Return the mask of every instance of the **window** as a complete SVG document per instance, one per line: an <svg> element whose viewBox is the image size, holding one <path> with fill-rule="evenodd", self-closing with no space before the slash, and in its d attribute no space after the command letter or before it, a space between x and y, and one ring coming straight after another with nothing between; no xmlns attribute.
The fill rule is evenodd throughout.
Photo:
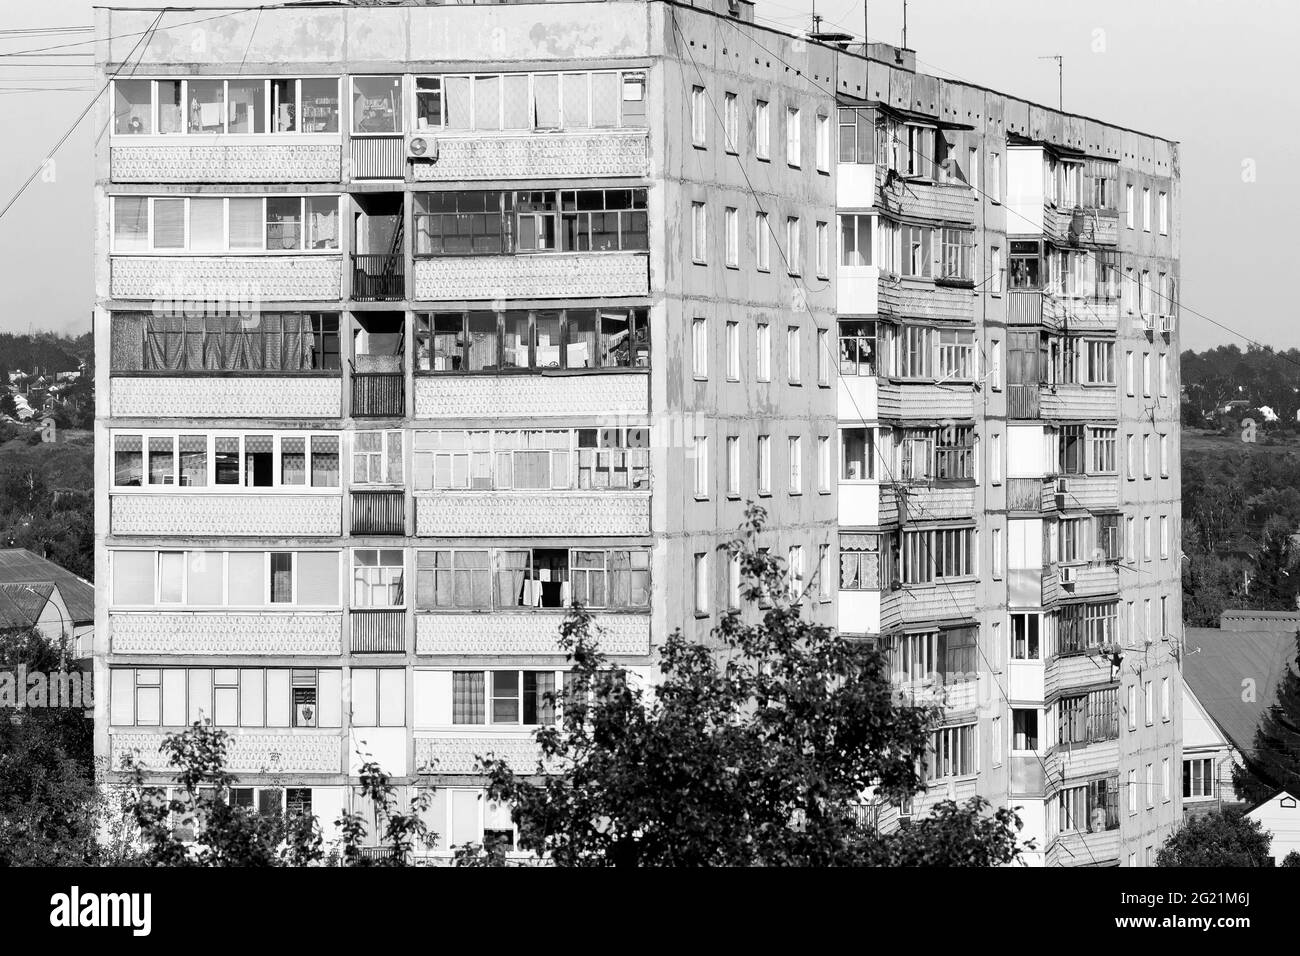
<svg viewBox="0 0 1300 956"><path fill-rule="evenodd" d="M1159 231L1161 235L1169 235L1169 209L1168 194L1161 190L1158 197Z"/></svg>
<svg viewBox="0 0 1300 956"><path fill-rule="evenodd" d="M1012 613L1010 634L1013 660L1040 660L1042 656L1040 644L1040 616L1036 613Z"/></svg>
<svg viewBox="0 0 1300 956"><path fill-rule="evenodd" d="M404 552L399 549L354 549L352 553L352 608L363 608L401 607L405 605L404 584Z"/></svg>
<svg viewBox="0 0 1300 956"><path fill-rule="evenodd" d="M1152 541L1151 520L1151 516L1143 516L1143 545L1144 559L1149 562L1152 557Z"/></svg>
<svg viewBox="0 0 1300 956"><path fill-rule="evenodd" d="M989 469L990 475L990 482L995 485L1001 483L1002 476L1001 434L992 434L990 438Z"/></svg>
<svg viewBox="0 0 1300 956"><path fill-rule="evenodd" d="M113 435L114 483L117 488L148 486L151 491L165 493L203 487L220 493L254 488L258 494L277 489L300 491L310 488L338 490L339 484L339 435L308 433L241 434L225 432L210 434L148 432Z"/></svg>
<svg viewBox="0 0 1300 956"><path fill-rule="evenodd" d="M1142 691L1144 700L1145 722L1146 726L1152 726L1154 722L1153 716L1154 710L1154 697L1152 689L1152 682L1148 680L1143 683Z"/></svg>
<svg viewBox="0 0 1300 956"><path fill-rule="evenodd" d="M728 561L728 609L736 609L740 607L742 573L740 555L731 555Z"/></svg>
<svg viewBox="0 0 1300 956"><path fill-rule="evenodd" d="M352 460L352 481L353 485L402 484L403 470L402 431L359 431L354 433Z"/></svg>
<svg viewBox="0 0 1300 956"><path fill-rule="evenodd" d="M693 85L691 99L692 137L693 145L699 148L706 147L707 120L706 96L704 87Z"/></svg>
<svg viewBox="0 0 1300 956"><path fill-rule="evenodd" d="M931 735L929 748L926 753L923 777L927 782L946 778L968 776L975 774L977 770L975 751L975 724L942 728Z"/></svg>
<svg viewBox="0 0 1300 956"><path fill-rule="evenodd" d="M339 129L339 83L336 77L286 78L269 79L114 80L113 135L170 134L234 134L337 133Z"/></svg>
<svg viewBox="0 0 1300 956"><path fill-rule="evenodd" d="M830 440L828 436L817 436L817 481L818 491L822 493L829 493L831 489L831 451Z"/></svg>
<svg viewBox="0 0 1300 956"><path fill-rule="evenodd" d="M801 380L801 354L800 329L796 326L790 326L787 330L786 355L787 361L787 379L790 384L799 384Z"/></svg>
<svg viewBox="0 0 1300 956"><path fill-rule="evenodd" d="M830 352L829 334L828 330L818 328L816 334L817 382L820 387L827 387L830 383L832 353Z"/></svg>
<svg viewBox="0 0 1300 956"><path fill-rule="evenodd" d="M1151 458L1151 437L1149 433L1142 436L1142 457L1143 475L1144 479L1149 479L1152 477Z"/></svg>
<svg viewBox="0 0 1300 956"><path fill-rule="evenodd" d="M1167 397L1168 393L1169 377L1169 362L1167 353L1162 352L1159 356L1159 393L1160 397Z"/></svg>
<svg viewBox="0 0 1300 956"><path fill-rule="evenodd" d="M1128 730L1135 731L1137 727L1137 711L1136 700L1137 684L1130 684L1127 688L1127 698Z"/></svg>
<svg viewBox="0 0 1300 956"><path fill-rule="evenodd" d="M605 308L591 309L480 311L437 313L416 315L416 370L441 373L514 373L547 369L645 368L650 362L648 309L642 308Z"/></svg>
<svg viewBox="0 0 1300 956"><path fill-rule="evenodd" d="M1160 557L1167 560L1169 556L1169 519L1167 515L1161 515L1159 519L1160 539Z"/></svg>
<svg viewBox="0 0 1300 956"><path fill-rule="evenodd" d="M871 215L864 215L847 214L838 216L840 232L840 265L848 267L860 267L873 265L873 238L875 217Z"/></svg>
<svg viewBox="0 0 1300 956"><path fill-rule="evenodd" d="M756 379L761 382L767 382L771 380L771 344L770 325L764 323L756 326Z"/></svg>
<svg viewBox="0 0 1300 956"><path fill-rule="evenodd" d="M695 436L694 441L694 493L696 498L708 498L708 438L704 436Z"/></svg>
<svg viewBox="0 0 1300 956"><path fill-rule="evenodd" d="M943 380L973 381L977 376L974 331L941 329L935 331L936 353L935 377Z"/></svg>
<svg viewBox="0 0 1300 956"><path fill-rule="evenodd" d="M874 376L878 375L877 354L877 326L874 321L861 319L841 319L838 323L840 366L840 376Z"/></svg>
<svg viewBox="0 0 1300 956"><path fill-rule="evenodd" d="M1126 785L1128 793L1128 811L1130 815L1135 815L1138 811L1138 792L1137 773L1135 769L1129 769L1127 775ZM1130 854L1130 866L1135 866L1136 864L1134 860L1135 854Z"/></svg>
<svg viewBox="0 0 1300 956"><path fill-rule="evenodd" d="M1151 232L1151 191L1149 187L1144 187L1142 191L1142 213L1143 231L1147 232Z"/></svg>
<svg viewBox="0 0 1300 956"><path fill-rule="evenodd" d="M992 528L991 533L992 567L992 575L994 579L1001 579L1003 575L1003 559L1002 530L999 528Z"/></svg>
<svg viewBox="0 0 1300 956"><path fill-rule="evenodd" d="M828 544L819 544L818 549L818 596L823 601L829 601L832 596L832 586L830 548Z"/></svg>
<svg viewBox="0 0 1300 956"><path fill-rule="evenodd" d="M1092 474L1105 474L1116 473L1116 454L1117 430L1113 428L1089 428L1088 433L1091 446L1091 451L1088 462L1088 471Z"/></svg>
<svg viewBox="0 0 1300 956"><path fill-rule="evenodd" d="M707 321L702 318L695 318L692 322L693 370L695 380L706 380L708 375L708 336Z"/></svg>
<svg viewBox="0 0 1300 956"><path fill-rule="evenodd" d="M995 716L991 718L990 729L991 762L994 767L1002 766L1004 743L1004 734L1001 716Z"/></svg>
<svg viewBox="0 0 1300 956"><path fill-rule="evenodd" d="M278 195L269 197L114 197L113 252L198 253L261 251L277 253L339 250L339 202L336 196L295 197Z"/></svg>
<svg viewBox="0 0 1300 956"><path fill-rule="evenodd" d="M939 262L941 270L937 278L948 280L970 280L974 277L973 262L974 240L971 231L943 227L939 232Z"/></svg>
<svg viewBox="0 0 1300 956"><path fill-rule="evenodd" d="M726 245L725 254L725 263L727 267L738 268L739 262L738 246L739 242L738 210L734 207L726 207L724 214L725 241Z"/></svg>
<svg viewBox="0 0 1300 956"><path fill-rule="evenodd" d="M1169 677L1162 677L1161 682L1160 705L1161 720L1164 722L1169 722L1171 718L1171 686Z"/></svg>
<svg viewBox="0 0 1300 956"><path fill-rule="evenodd" d="M789 583L789 595L792 600L796 600L801 597L804 586L804 572L803 547L795 545L790 547L788 551L787 564Z"/></svg>
<svg viewBox="0 0 1300 956"><path fill-rule="evenodd" d="M1135 458L1135 437L1132 433L1126 435L1125 455L1126 461L1126 478L1133 481L1136 477Z"/></svg>
<svg viewBox="0 0 1300 956"><path fill-rule="evenodd" d="M757 158L761 160L770 160L770 115L769 104L762 100L757 100L755 106L755 153Z"/></svg>
<svg viewBox="0 0 1300 956"><path fill-rule="evenodd" d="M114 725L179 727L205 719L221 727L337 727L341 726L342 685L340 669L167 667L163 668L114 668L109 671L110 723Z"/></svg>
<svg viewBox="0 0 1300 956"><path fill-rule="evenodd" d="M764 495L771 493L771 454L770 435L759 435L757 439L757 486L759 494Z"/></svg>
<svg viewBox="0 0 1300 956"><path fill-rule="evenodd" d="M928 226L904 225L898 228L901 252L900 273L905 276L928 277L932 276L932 258L933 228Z"/></svg>
<svg viewBox="0 0 1300 956"><path fill-rule="evenodd" d="M827 278L829 274L829 232L827 223L819 221L815 223L816 243L816 275L821 278Z"/></svg>
<svg viewBox="0 0 1300 956"><path fill-rule="evenodd" d="M405 692L406 688L406 672L399 668L354 668L350 671L351 693L351 724L357 727L400 727L406 724Z"/></svg>
<svg viewBox="0 0 1300 956"><path fill-rule="evenodd" d="M790 436L788 440L789 494L796 495L802 493L802 438L797 436Z"/></svg>
<svg viewBox="0 0 1300 956"><path fill-rule="evenodd" d="M801 274L802 266L801 238L800 221L798 217L787 217L786 224L786 234L787 270L790 275L797 276Z"/></svg>
<svg viewBox="0 0 1300 956"><path fill-rule="evenodd" d="M787 109L786 126L786 152L788 165L796 168L801 165L801 117L799 108L792 107Z"/></svg>
<svg viewBox="0 0 1300 956"><path fill-rule="evenodd" d="M707 249L707 227L706 208L704 202L692 202L692 254L694 262L701 264L706 263Z"/></svg>
<svg viewBox="0 0 1300 956"><path fill-rule="evenodd" d="M992 340L990 344L990 369L988 377L991 388L996 391L1001 390L1003 382L1002 369L1002 343L998 340Z"/></svg>
<svg viewBox="0 0 1300 956"><path fill-rule="evenodd" d="M733 92L724 92L723 118L724 128L724 149L731 154L736 154L738 150L738 112L737 95Z"/></svg>
<svg viewBox="0 0 1300 956"><path fill-rule="evenodd" d="M1214 796L1213 786L1214 782L1213 758L1185 758L1183 762L1183 799L1206 799Z"/></svg>
<svg viewBox="0 0 1300 956"><path fill-rule="evenodd" d="M707 616L709 612L709 599L710 583L708 579L708 553L695 553L693 562L694 574L694 611L697 616Z"/></svg>
<svg viewBox="0 0 1300 956"><path fill-rule="evenodd" d="M845 481L874 480L875 476L874 467L875 453L874 442L875 434L874 429L863 427L845 427L840 430L840 479Z"/></svg>
<svg viewBox="0 0 1300 956"><path fill-rule="evenodd" d="M1169 435L1159 435L1159 442L1160 466L1160 473L1161 477L1169 477Z"/></svg>
<svg viewBox="0 0 1300 956"><path fill-rule="evenodd" d="M880 590L882 586L879 540L877 534L860 534L840 533L839 538L840 570L839 589L844 590Z"/></svg>
<svg viewBox="0 0 1300 956"><path fill-rule="evenodd" d="M771 236L767 213L759 211L755 216L755 235L756 267L758 271L765 272L770 271L770 240Z"/></svg>
<svg viewBox="0 0 1300 956"><path fill-rule="evenodd" d="M1000 294L1002 290L1002 254L1001 249L995 246L990 248L989 272L987 286L987 291L992 294Z"/></svg>
<svg viewBox="0 0 1300 956"><path fill-rule="evenodd" d="M1135 186L1132 184L1126 184L1126 203L1125 210L1126 224L1127 228L1131 230L1135 228L1135 212L1136 208L1135 197Z"/></svg>
<svg viewBox="0 0 1300 956"><path fill-rule="evenodd" d="M972 146L967 149L968 157L966 173L966 181L971 187L973 191L979 192L979 176L978 163L979 151L977 147Z"/></svg>
<svg viewBox="0 0 1300 956"><path fill-rule="evenodd" d="M1118 609L1118 601L1062 605L1057 613L1056 625L1058 653L1065 655L1088 652L1116 642L1116 628Z"/></svg>
<svg viewBox="0 0 1300 956"><path fill-rule="evenodd" d="M1142 356L1142 391L1144 397L1151 397L1151 354L1145 351Z"/></svg>
<svg viewBox="0 0 1300 956"><path fill-rule="evenodd" d="M901 579L903 584L924 584L943 579L976 574L973 545L975 533L973 528L947 528L914 531L904 530L901 535Z"/></svg>
<svg viewBox="0 0 1300 956"><path fill-rule="evenodd" d="M830 117L824 114L817 114L816 119L816 167L819 172L829 172L830 164L831 145L830 140L831 136Z"/></svg>
<svg viewBox="0 0 1300 956"><path fill-rule="evenodd" d="M555 695L559 686L556 672L545 670L492 670L488 671L456 671L451 673L451 716L453 725L482 725L549 726L555 723Z"/></svg>
<svg viewBox="0 0 1300 956"><path fill-rule="evenodd" d="M728 496L734 498L740 496L740 438L736 436L727 436L726 441L726 486Z"/></svg>
<svg viewBox="0 0 1300 956"><path fill-rule="evenodd" d="M1001 202L1001 180L1000 153L993 151L990 155L990 171L988 189L990 200L995 203Z"/></svg>
<svg viewBox="0 0 1300 956"><path fill-rule="evenodd" d="M1100 832L1118 829L1118 776L1091 781L1082 786L1076 786L1063 789L1057 798L1059 808L1058 831L1062 833L1073 831Z"/></svg>
<svg viewBox="0 0 1300 956"><path fill-rule="evenodd" d="M1087 361L1082 373L1083 383L1093 385L1115 385L1114 366L1114 343L1110 341L1088 340L1083 343L1086 350L1083 356Z"/></svg>
<svg viewBox="0 0 1300 956"><path fill-rule="evenodd" d="M1106 688L1082 694L1062 697L1056 705L1057 717L1057 744L1067 746L1084 746L1095 742L1116 739L1119 733L1118 688Z"/></svg>
<svg viewBox="0 0 1300 956"><path fill-rule="evenodd" d="M563 608L574 600L595 608L642 609L649 606L649 552L643 549L601 549L501 548L489 550L485 549L417 551L417 609L427 611L448 609Z"/></svg>
<svg viewBox="0 0 1300 956"><path fill-rule="evenodd" d="M1147 763L1145 769L1145 781L1146 803L1147 809L1154 809L1156 800L1155 795L1154 765L1151 763Z"/></svg>
<svg viewBox="0 0 1300 956"><path fill-rule="evenodd" d="M727 379L734 382L740 380L740 327L737 321L727 321L725 328L727 363Z"/></svg>

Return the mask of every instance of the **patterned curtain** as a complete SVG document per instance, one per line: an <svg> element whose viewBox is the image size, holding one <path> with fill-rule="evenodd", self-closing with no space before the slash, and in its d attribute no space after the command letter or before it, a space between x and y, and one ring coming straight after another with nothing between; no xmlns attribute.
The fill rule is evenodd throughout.
<svg viewBox="0 0 1300 956"><path fill-rule="evenodd" d="M485 722L485 684L483 672L453 672L453 724L481 724Z"/></svg>

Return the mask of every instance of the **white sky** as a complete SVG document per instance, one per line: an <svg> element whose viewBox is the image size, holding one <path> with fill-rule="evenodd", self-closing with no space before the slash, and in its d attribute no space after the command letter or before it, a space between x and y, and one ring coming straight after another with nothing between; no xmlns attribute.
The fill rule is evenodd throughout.
<svg viewBox="0 0 1300 956"><path fill-rule="evenodd" d="M1278 0L949 0L910 0L907 38L923 71L958 78L1051 105L1057 98L1056 64L1039 56L1065 55L1064 106L1071 110L1181 141L1183 346L1197 348L1239 339L1188 312L1191 308L1276 347L1300 346L1300 324L1288 320L1278 282L1255 281L1293 269L1288 224L1300 194L1286 185L1300 146L1300 128L1290 120L1296 106L1280 67L1294 56L1293 39L1300 27L1300 6ZM78 332L88 329L92 292L92 113L58 152L51 182L38 179L0 222L0 332L48 328ZM8 92L25 87L90 87L90 57L0 58L0 128L6 132L0 169L0 203L5 203L89 101L92 92ZM0 7L0 53L84 40L83 36L30 37L2 31L92 24L91 0L6 1ZM757 0L759 22L793 31L807 29L813 3L796 0ZM901 40L902 0L870 0L870 38L896 43ZM863 33L863 0L820 0L823 28ZM184 7L253 5L223 0L181 0ZM158 6L158 0L114 0L113 6ZM1245 161L1254 161L1255 181L1243 181ZM58 52L89 51L89 45Z"/></svg>

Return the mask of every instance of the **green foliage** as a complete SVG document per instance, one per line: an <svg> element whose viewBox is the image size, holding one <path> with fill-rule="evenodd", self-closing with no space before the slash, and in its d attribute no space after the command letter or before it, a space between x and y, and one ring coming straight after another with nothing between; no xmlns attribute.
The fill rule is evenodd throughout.
<svg viewBox="0 0 1300 956"><path fill-rule="evenodd" d="M79 708L0 708L0 866L40 866L85 865L96 861L95 835L98 794L93 782L93 724ZM53 673L60 668L60 649L34 628L0 637L0 669L11 670L22 664L31 672Z"/></svg>
<svg viewBox="0 0 1300 956"><path fill-rule="evenodd" d="M30 446L11 442L0 451L0 547L26 548L93 582L94 503L93 446L89 444L40 444L38 432L23 432L22 436L35 435L38 443Z"/></svg>
<svg viewBox="0 0 1300 956"><path fill-rule="evenodd" d="M1279 865L1283 867L1300 867L1300 851L1292 850L1285 856Z"/></svg>
<svg viewBox="0 0 1300 956"><path fill-rule="evenodd" d="M522 846L562 866L844 865L939 858L946 862L1009 860L1016 855L1005 814L986 827L973 826L980 807L943 808L938 819L913 835L882 842L858 820L863 794L872 787L879 799L896 800L917 793L923 784L916 773L938 710L901 704L891 688L886 659L879 651L802 619L802 595L792 595L779 561L755 546L764 522L763 510L751 507L746 535L726 548L740 561L746 610L727 611L714 629L712 647L672 634L661 649L661 682L649 692L601 654L591 615L575 606L562 625L560 642L571 664L559 703L560 724L536 731L542 755L534 777L521 776L502 759L481 759L491 799L510 802Z"/></svg>
<svg viewBox="0 0 1300 956"><path fill-rule="evenodd" d="M1261 716L1250 749L1242 754L1244 764L1233 768L1234 788L1239 798L1253 804L1262 803L1284 789L1294 795L1300 795L1300 670L1300 630L1296 635L1296 655L1294 667L1289 667L1278 685L1275 700Z"/></svg>
<svg viewBox="0 0 1300 956"><path fill-rule="evenodd" d="M987 813L990 803L977 795L960 805L950 800L936 803L929 815L887 835L865 838L862 845L864 864L889 867L944 866L989 867L1009 863L1018 857L1017 834L1022 824L1013 810L1001 806L991 816Z"/></svg>
<svg viewBox="0 0 1300 956"><path fill-rule="evenodd" d="M1156 865L1161 867L1268 867L1271 836L1258 822L1247 817L1239 811L1230 809L1205 814L1188 819L1165 842L1157 854Z"/></svg>
<svg viewBox="0 0 1300 956"><path fill-rule="evenodd" d="M335 822L342 834L342 853L345 865L402 867L411 865L416 849L432 849L436 845L437 834L429 830L422 816L430 810L431 792L419 787L405 812L400 808L396 794L388 776L374 760L368 758L360 768L359 778L362 797L370 801L375 819L381 822L383 828L380 837L386 848L377 854L365 853L366 829L363 816L357 812L346 812Z"/></svg>

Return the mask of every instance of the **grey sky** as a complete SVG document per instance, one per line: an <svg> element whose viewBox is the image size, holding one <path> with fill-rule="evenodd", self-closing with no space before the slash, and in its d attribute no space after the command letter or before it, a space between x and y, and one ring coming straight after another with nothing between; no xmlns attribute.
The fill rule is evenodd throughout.
<svg viewBox="0 0 1300 956"><path fill-rule="evenodd" d="M1300 7L1282 0L1055 0L911 0L908 10L908 40L925 72L960 78L1053 106L1057 97L1056 63L1038 56L1065 55L1065 108L1181 141L1183 346L1197 348L1240 339L1191 314L1190 308L1276 347L1300 346L1300 325L1286 316L1283 298L1269 278L1275 268L1293 269L1284 228L1297 205L1296 191L1287 187L1290 164L1300 150L1300 131L1289 120L1295 105L1281 67L1295 55L1293 40L1300 25ZM39 178L0 222L0 331L50 328L78 332L88 329L92 298L91 146L97 134L91 114L59 152L50 182ZM90 87L90 57L0 58L0 127L6 131L0 181L0 203L7 200L90 100L92 92L2 92L21 87ZM0 31L92 24L91 0L6 1L0 8ZM807 0L757 0L759 21L793 31L807 29L813 4ZM870 0L871 39L897 43L901 38L902 0ZM863 0L820 0L824 28L862 34ZM22 50L84 40L84 36L33 37L0 32L0 51ZM182 0L185 7L253 5L223 0ZM116 0L115 6L158 6L158 0ZM1243 180L1243 162L1254 162L1255 181Z"/></svg>

